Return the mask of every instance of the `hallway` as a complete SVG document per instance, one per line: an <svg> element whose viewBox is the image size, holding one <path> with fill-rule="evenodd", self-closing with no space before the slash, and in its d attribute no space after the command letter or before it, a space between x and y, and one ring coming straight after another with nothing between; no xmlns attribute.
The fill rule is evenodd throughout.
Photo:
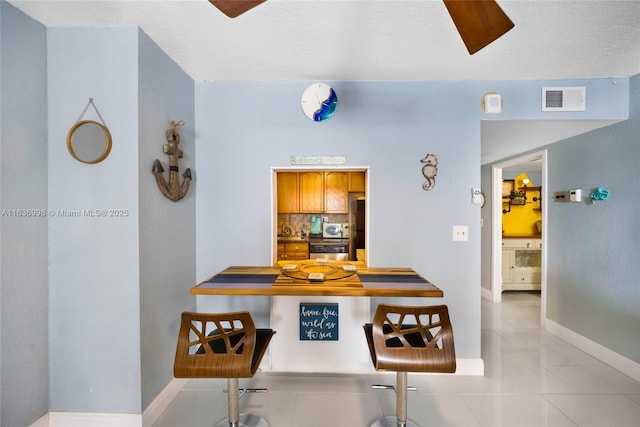
<svg viewBox="0 0 640 427"><path fill-rule="evenodd" d="M422 426L492 426L577 426L640 427L640 383L540 329L540 294L533 292L505 292L501 305L482 299L482 355L485 365L485 377L409 374L409 385L418 387L418 392L409 392L408 413L410 419ZM268 394L248 394L239 401L241 410L264 416L272 427L366 427L379 416L394 414L395 396L393 391L371 389L369 384L378 383L392 384L396 377L392 374L350 375L301 375L259 372L253 380L241 380L240 387L268 387ZM226 416L226 380L190 380L153 427L210 427Z"/></svg>

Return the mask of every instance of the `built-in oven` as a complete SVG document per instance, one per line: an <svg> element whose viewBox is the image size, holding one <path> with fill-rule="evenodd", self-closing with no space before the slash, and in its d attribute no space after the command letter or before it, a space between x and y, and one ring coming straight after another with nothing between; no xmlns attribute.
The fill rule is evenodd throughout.
<svg viewBox="0 0 640 427"><path fill-rule="evenodd" d="M349 259L349 245L348 240L339 239L333 240L324 239L317 241L309 241L309 247L310 259L326 258L332 260L344 261Z"/></svg>

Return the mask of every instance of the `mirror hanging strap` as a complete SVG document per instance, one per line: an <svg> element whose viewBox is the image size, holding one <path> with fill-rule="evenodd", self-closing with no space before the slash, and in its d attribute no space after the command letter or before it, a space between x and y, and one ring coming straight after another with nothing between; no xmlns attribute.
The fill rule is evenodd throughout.
<svg viewBox="0 0 640 427"><path fill-rule="evenodd" d="M93 106L93 107L97 114L100 120L105 128L107 127L105 122L97 108L94 102L93 98L89 98L89 100L84 108L82 112L77 120L77 122L81 121L84 115L88 109L90 105Z"/></svg>

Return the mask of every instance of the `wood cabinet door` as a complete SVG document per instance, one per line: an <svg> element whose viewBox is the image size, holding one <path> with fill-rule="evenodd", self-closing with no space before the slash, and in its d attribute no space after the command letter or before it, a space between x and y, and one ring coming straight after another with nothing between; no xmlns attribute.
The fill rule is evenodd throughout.
<svg viewBox="0 0 640 427"><path fill-rule="evenodd" d="M356 172L349 172L349 192L365 192L366 188L365 179L365 172L358 171Z"/></svg>
<svg viewBox="0 0 640 427"><path fill-rule="evenodd" d="M348 195L349 185L348 172L325 172L325 183L324 188L325 192L324 199L324 213L348 213Z"/></svg>
<svg viewBox="0 0 640 427"><path fill-rule="evenodd" d="M278 172L277 177L277 197L278 213L298 213L300 210L299 195L299 172Z"/></svg>
<svg viewBox="0 0 640 427"><path fill-rule="evenodd" d="M300 172L300 213L322 213L324 210L323 172L319 171L312 172Z"/></svg>

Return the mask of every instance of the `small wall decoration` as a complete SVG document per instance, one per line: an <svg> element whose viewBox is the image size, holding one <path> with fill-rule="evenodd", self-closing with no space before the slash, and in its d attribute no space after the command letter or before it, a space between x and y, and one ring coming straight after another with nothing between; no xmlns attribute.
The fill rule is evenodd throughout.
<svg viewBox="0 0 640 427"><path fill-rule="evenodd" d="M324 121L332 117L335 113L338 103L338 99L336 93L329 85L322 83L314 83L306 88L301 99L301 105L304 113L308 118L317 122Z"/></svg>
<svg viewBox="0 0 640 427"><path fill-rule="evenodd" d="M188 192L192 177L190 168L186 169L183 175L184 180L181 185L178 174L179 172L178 159L183 157L183 152L178 147L180 140L180 136L176 127L186 124L184 121L172 121L170 122L171 128L167 131L166 136L168 143L163 145L163 152L169 155L170 173L168 184L163 174L165 169L157 158L153 164L152 171L155 175L158 186L163 195L175 202L183 198Z"/></svg>
<svg viewBox="0 0 640 427"><path fill-rule="evenodd" d="M427 191L432 190L435 185L435 178L437 174L438 168L437 169L438 164L437 155L429 153L419 161L425 165L422 168L422 173L426 180L426 182L422 184L422 188Z"/></svg>
<svg viewBox="0 0 640 427"><path fill-rule="evenodd" d="M112 143L112 136L94 102L93 98L89 98L88 102L84 108L76 123L70 129L67 136L67 148L71 156L77 161L88 164L96 164L106 159L111 151ZM91 120L83 120L84 115L89 107L92 106L99 118L101 123Z"/></svg>
<svg viewBox="0 0 640 427"><path fill-rule="evenodd" d="M300 309L299 313L300 321L300 341L339 341L338 328L339 324L338 319L338 303L300 303Z"/></svg>
<svg viewBox="0 0 640 427"><path fill-rule="evenodd" d="M608 199L610 194L609 190L606 189L602 187L598 187L590 193L590 198L592 202L599 201L603 201Z"/></svg>

